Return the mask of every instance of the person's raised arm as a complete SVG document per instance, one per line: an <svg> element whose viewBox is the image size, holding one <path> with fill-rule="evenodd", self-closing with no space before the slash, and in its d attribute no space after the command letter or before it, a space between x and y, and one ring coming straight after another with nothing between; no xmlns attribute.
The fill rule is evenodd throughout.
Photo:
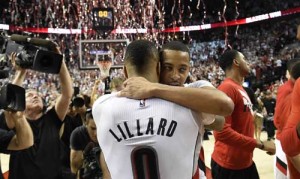
<svg viewBox="0 0 300 179"><path fill-rule="evenodd" d="M59 74L60 85L61 89L61 94L56 101L55 108L57 114L60 119L61 120L63 121L67 113L70 102L73 95L72 79L71 78L69 72L65 63L63 59ZM57 46L57 53L61 53L60 52Z"/></svg>
<svg viewBox="0 0 300 179"><path fill-rule="evenodd" d="M234 105L231 99L224 93L217 89L195 88L186 88L175 86L170 86L157 83L152 83L141 77L135 77L127 79L124 83L124 89L119 92L118 96L122 96L137 99L143 99L148 98L155 97L167 100L189 108L197 112L202 112L224 116L230 115L233 110Z"/></svg>
<svg viewBox="0 0 300 179"><path fill-rule="evenodd" d="M21 112L11 112L5 111L4 113L7 121L10 120L15 125L9 127L13 127L15 130L16 135L13 137L9 144L7 148L9 150L22 150L31 147L33 144L33 134L31 128L28 123L23 113Z"/></svg>
<svg viewBox="0 0 300 179"><path fill-rule="evenodd" d="M100 79L97 79L96 78L95 83L92 90L90 98L91 98L91 107L97 99L98 97L98 93L97 95L99 85L100 83Z"/></svg>

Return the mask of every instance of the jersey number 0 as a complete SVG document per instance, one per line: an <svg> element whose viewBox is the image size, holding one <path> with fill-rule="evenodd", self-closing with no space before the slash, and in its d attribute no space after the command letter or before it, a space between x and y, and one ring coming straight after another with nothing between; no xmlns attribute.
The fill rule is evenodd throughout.
<svg viewBox="0 0 300 179"><path fill-rule="evenodd" d="M134 179L160 179L158 163L158 160L156 152L154 148L147 146L143 147L140 147L136 148L132 151L131 156L132 167L133 171Z"/></svg>

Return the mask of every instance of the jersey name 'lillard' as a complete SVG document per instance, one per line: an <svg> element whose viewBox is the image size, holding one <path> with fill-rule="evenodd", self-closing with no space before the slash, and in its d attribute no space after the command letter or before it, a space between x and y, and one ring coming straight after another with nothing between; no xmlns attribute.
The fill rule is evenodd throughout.
<svg viewBox="0 0 300 179"><path fill-rule="evenodd" d="M131 138L135 136L152 135L156 134L157 135L172 137L175 131L177 126L177 122L173 120L170 122L169 123L167 119L161 118L160 121L156 131L154 128L154 126L153 117L149 117L147 126L141 128L140 124L140 120L142 119L136 119L136 130L129 128L128 124L125 120L122 124L117 124L118 132L120 132L121 136L117 135L111 128L109 131L118 142L122 141L123 139L125 140L129 138Z"/></svg>

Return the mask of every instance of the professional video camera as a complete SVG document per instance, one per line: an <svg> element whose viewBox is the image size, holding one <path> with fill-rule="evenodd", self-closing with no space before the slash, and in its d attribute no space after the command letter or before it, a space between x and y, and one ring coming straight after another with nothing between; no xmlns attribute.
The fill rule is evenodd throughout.
<svg viewBox="0 0 300 179"><path fill-rule="evenodd" d="M15 85L8 83L9 84L5 84L0 87L0 109L3 109L13 111L24 111L25 109L25 89L16 85ZM6 39L4 38L5 37L0 35L0 79L4 79L8 77L9 76L8 63L8 59L6 54L4 54L5 50L6 43Z"/></svg>
<svg viewBox="0 0 300 179"><path fill-rule="evenodd" d="M24 111L25 109L25 89L19 86L8 83L0 88L0 109L3 109L11 111Z"/></svg>
<svg viewBox="0 0 300 179"><path fill-rule="evenodd" d="M0 46L2 53L1 57L2 62L7 61L7 56L10 56L12 52L17 53L16 64L23 68L30 69L37 71L48 73L52 73L56 74L59 73L63 57L62 55L55 52L56 44L53 42L48 40L37 38L32 38L28 36L14 34L10 37L0 36Z"/></svg>
<svg viewBox="0 0 300 179"><path fill-rule="evenodd" d="M100 147L95 147L95 145L91 143L89 143L83 153L84 162L83 165L83 172L81 178L86 179L101 179L102 177L102 171L100 168L100 163L99 161L101 149Z"/></svg>

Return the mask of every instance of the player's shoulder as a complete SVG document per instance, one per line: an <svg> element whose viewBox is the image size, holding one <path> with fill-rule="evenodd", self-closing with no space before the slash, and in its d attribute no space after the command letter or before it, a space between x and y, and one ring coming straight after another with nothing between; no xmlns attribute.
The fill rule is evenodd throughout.
<svg viewBox="0 0 300 179"><path fill-rule="evenodd" d="M238 85L231 80L225 79L218 87L218 89L235 89L240 88L240 85Z"/></svg>
<svg viewBox="0 0 300 179"><path fill-rule="evenodd" d="M103 110L105 110L105 108L106 104L107 104L113 101L114 98L119 98L115 95L117 94L108 94L104 95L98 98L94 103L92 109L92 113L96 122L97 121L99 120L96 120L97 116L101 116Z"/></svg>
<svg viewBox="0 0 300 179"><path fill-rule="evenodd" d="M200 80L193 82L185 86L187 87L194 88L209 87L214 87L209 81L205 80Z"/></svg>
<svg viewBox="0 0 300 179"><path fill-rule="evenodd" d="M107 94L103 95L100 97L94 102L93 106L97 106L98 105L106 102L112 99L117 98L116 93L112 93L114 94Z"/></svg>

